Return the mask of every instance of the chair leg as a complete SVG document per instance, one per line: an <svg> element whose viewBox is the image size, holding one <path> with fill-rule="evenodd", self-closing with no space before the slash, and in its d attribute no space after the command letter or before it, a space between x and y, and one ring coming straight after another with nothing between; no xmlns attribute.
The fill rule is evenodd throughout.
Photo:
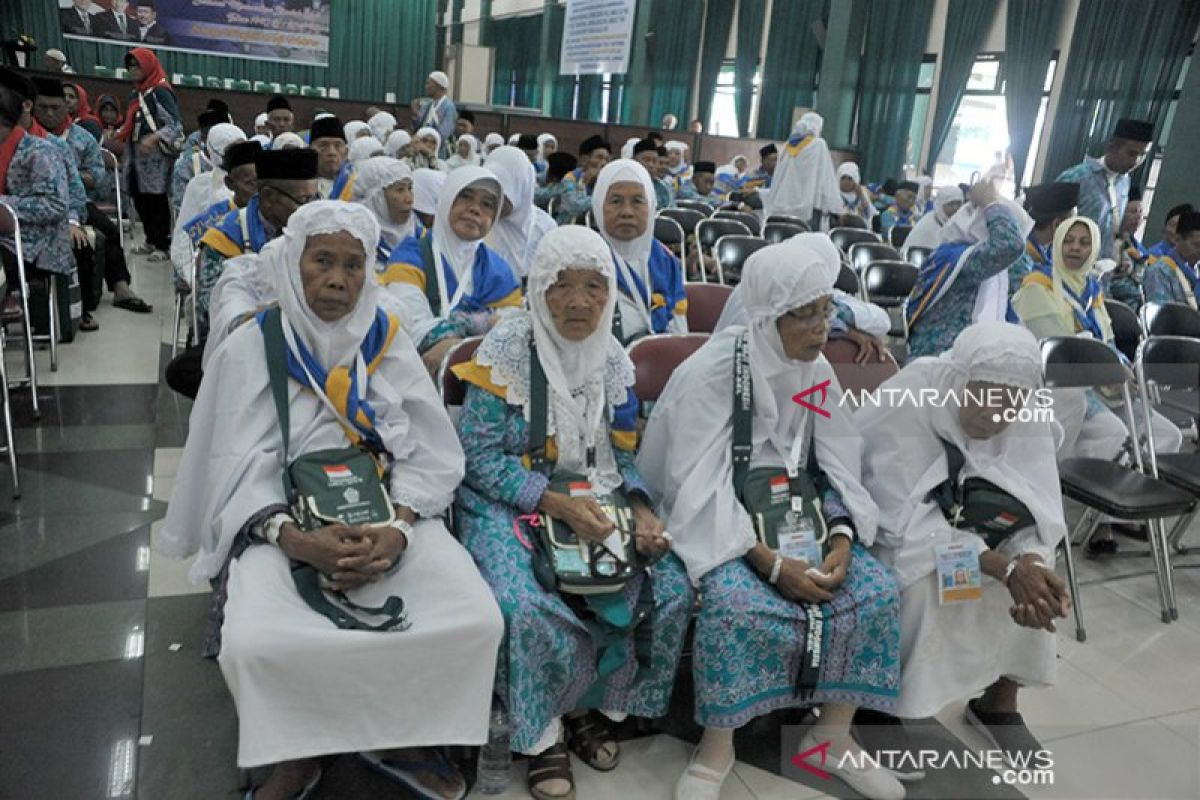
<svg viewBox="0 0 1200 800"><path fill-rule="evenodd" d="M1087 507L1081 515L1070 535L1070 540L1072 544L1081 544L1086 545L1094 534L1098 527L1100 515L1099 511L1091 507Z"/></svg>
<svg viewBox="0 0 1200 800"><path fill-rule="evenodd" d="M1143 524L1147 526L1147 538L1154 564L1154 569L1160 604L1161 618L1164 623L1170 623L1169 599L1167 591L1164 569L1163 551L1162 551L1157 520L1142 520Z"/></svg>
<svg viewBox="0 0 1200 800"><path fill-rule="evenodd" d="M1179 555L1184 555L1188 553L1189 548L1181 546L1180 543L1187 532L1192 521L1200 511L1200 505L1188 513L1178 519L1168 535L1168 541L1172 549Z"/></svg>
<svg viewBox="0 0 1200 800"><path fill-rule="evenodd" d="M48 279L48 289L49 311L48 315L49 325L49 335L50 367L52 372L56 372L58 368L58 343L60 332L60 322L58 314L57 295L57 281L56 276L52 275Z"/></svg>
<svg viewBox="0 0 1200 800"><path fill-rule="evenodd" d="M1086 642L1086 631L1084 625L1081 598L1072 552L1072 546L1068 538L1060 543L1064 556L1064 561L1067 574L1068 583L1071 594L1077 641Z"/></svg>
<svg viewBox="0 0 1200 800"><path fill-rule="evenodd" d="M30 384L33 415L36 420L41 418L38 394L37 369L34 353L34 345L31 319L29 313L29 303L28 298L29 288L22 259L18 257L18 267L23 319L22 323L25 342L26 373Z"/></svg>
<svg viewBox="0 0 1200 800"><path fill-rule="evenodd" d="M12 418L7 373L3 353L3 342L0 340L0 400L3 404L5 441L7 447L9 464L13 485L13 499L19 499L21 495L12 422Z"/></svg>
<svg viewBox="0 0 1200 800"><path fill-rule="evenodd" d="M1161 551L1162 571L1167 602L1166 611L1171 620L1178 620L1177 603L1173 572L1165 520L1157 519L1151 523L1151 532L1155 534Z"/></svg>
<svg viewBox="0 0 1200 800"><path fill-rule="evenodd" d="M173 324L173 336L171 346L171 357L173 358L177 355L181 323L183 301L183 296L177 292L175 300Z"/></svg>

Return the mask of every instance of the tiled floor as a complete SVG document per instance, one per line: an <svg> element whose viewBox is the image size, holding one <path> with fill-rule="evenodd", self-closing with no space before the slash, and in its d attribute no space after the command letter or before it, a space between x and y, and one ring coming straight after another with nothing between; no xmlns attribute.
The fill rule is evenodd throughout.
<svg viewBox="0 0 1200 800"><path fill-rule="evenodd" d="M141 317L101 305L101 330L64 347L58 373L43 366L43 417L33 422L26 389L14 396L24 495L20 502L0 498L0 798L63 800L140 797L149 800L237 798L243 778L235 767L236 717L216 664L198 656L208 590L187 582L187 565L157 556L151 546L176 477L190 404L159 385L170 333L172 299L164 265L138 264L136 285L157 311ZM1000 776L980 769L934 772L908 788L913 798L1200 798L1200 554L1178 558L1179 622L1167 626L1159 622L1154 578L1147 573L1101 583L1105 577L1149 571L1149 558L1123 558L1101 563L1079 558L1088 642L1076 643L1069 621L1060 630L1060 679L1054 688L1023 695L1022 711L1056 759L1053 786L997 786ZM622 767L604 776L576 764L579 799L669 798L697 732L690 719L690 680L683 675L668 718L647 729L627 724ZM738 734L739 761L721 796L726 800L792 800L856 796L837 781L797 783L780 777L780 725L800 723L801 714L775 714ZM317 798L402 798L404 794L344 757L329 767ZM944 751L985 744L962 721L959 703L925 724L909 726L914 746ZM517 761L507 798L525 797L522 761Z"/></svg>

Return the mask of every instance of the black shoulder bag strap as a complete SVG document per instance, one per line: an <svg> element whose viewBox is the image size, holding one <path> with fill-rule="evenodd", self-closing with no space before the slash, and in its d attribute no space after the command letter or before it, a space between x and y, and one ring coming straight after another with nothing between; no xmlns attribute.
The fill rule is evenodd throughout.
<svg viewBox="0 0 1200 800"><path fill-rule="evenodd" d="M732 440L733 478L734 488L740 503L745 482L749 473L753 447L753 386L749 367L748 330L739 334L735 347L734 367ZM821 603L801 603L806 616L804 648L796 678L796 696L805 701L811 701L820 680L825 639L824 634L826 615ZM809 449L807 463L800 468L808 470L814 463L815 447ZM798 493L797 479L792 479L790 488L793 493Z"/></svg>
<svg viewBox="0 0 1200 800"><path fill-rule="evenodd" d="M530 456L532 469L548 477L552 474L554 464L546 458L548 432L548 382L538 356L535 340L531 334L529 341L530 355L530 419L529 430Z"/></svg>
<svg viewBox="0 0 1200 800"><path fill-rule="evenodd" d="M626 344L623 329L623 321L619 303L614 306L614 311L612 319L612 334L622 345Z"/></svg>
<svg viewBox="0 0 1200 800"><path fill-rule="evenodd" d="M961 472L965 465L965 457L959 448L945 439L941 439L946 457L948 475L947 479L930 490L926 498L936 503L952 526L957 526L957 516L962 507L963 499L963 490L959 479Z"/></svg>
<svg viewBox="0 0 1200 800"><path fill-rule="evenodd" d="M398 596L391 596L379 607L360 606L350 601L341 591L334 594L347 607L343 608L331 602L320 585L320 572L311 565L293 561L291 568L294 583L299 594L311 608L326 617L341 629L372 631L387 631L406 628L409 624L405 615L403 599ZM272 394L278 417L283 443L282 479L285 496L290 510L297 506L298 494L289 471L290 416L287 395L288 380L287 367L287 349L283 334L281 310L277 306L267 310L262 328ZM367 614L385 617L384 621L376 625L365 623L349 612L347 608Z"/></svg>
<svg viewBox="0 0 1200 800"><path fill-rule="evenodd" d="M433 235L431 231L428 235L420 238L419 243L423 270L425 277L425 295L434 316L439 316L443 313L437 281L444 277L437 272L439 265L435 264L435 258L433 248Z"/></svg>

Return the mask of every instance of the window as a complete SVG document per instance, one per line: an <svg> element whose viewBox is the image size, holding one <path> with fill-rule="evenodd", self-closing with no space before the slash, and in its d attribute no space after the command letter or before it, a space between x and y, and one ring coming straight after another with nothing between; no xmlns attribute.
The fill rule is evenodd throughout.
<svg viewBox="0 0 1200 800"><path fill-rule="evenodd" d="M928 117L936 60L936 56L932 54L925 54L918 72L917 86L905 157L905 173L911 174L916 172L916 166L920 158ZM881 181L883 176L878 176Z"/></svg>
<svg viewBox="0 0 1200 800"><path fill-rule="evenodd" d="M726 60L721 66L710 112L710 116L705 129L709 133L722 136L739 137L735 95L735 63L731 60ZM756 69L753 81L753 91L750 116L751 130L748 135L754 136L753 130L758 116L759 94L761 71Z"/></svg>
<svg viewBox="0 0 1200 800"><path fill-rule="evenodd" d="M976 173L983 173L994 167L1002 166L1005 174L999 186L1001 194L1012 197L1015 183L1008 133L1001 54L981 54L974 64L949 133L936 161L934 173L934 185L970 183ZM1034 160L1043 130L1050 89L1053 83L1057 60L1056 53L1048 66L1043 92L1022 184L1027 186L1032 180Z"/></svg>
<svg viewBox="0 0 1200 800"><path fill-rule="evenodd" d="M1173 93L1166 112L1162 128L1154 145L1152 159L1150 166L1146 173L1146 185L1143 191L1143 214L1150 208L1161 168L1164 153L1169 144L1171 134L1181 92L1194 54L1194 49L1185 59L1181 67L1180 76ZM1143 227L1137 234L1144 237L1144 222ZM1157 234L1151 233L1152 237L1157 238Z"/></svg>

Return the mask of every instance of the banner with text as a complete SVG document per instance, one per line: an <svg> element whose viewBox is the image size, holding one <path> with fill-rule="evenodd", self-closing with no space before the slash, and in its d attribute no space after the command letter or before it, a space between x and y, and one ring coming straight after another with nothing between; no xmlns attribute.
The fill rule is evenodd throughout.
<svg viewBox="0 0 1200 800"><path fill-rule="evenodd" d="M636 0L568 0L565 17L560 60L560 75L625 74L628 69Z"/></svg>
<svg viewBox="0 0 1200 800"><path fill-rule="evenodd" d="M133 46L322 66L328 66L331 0L158 0L133 4L125 0L49 0L59 7L60 26L65 37Z"/></svg>

